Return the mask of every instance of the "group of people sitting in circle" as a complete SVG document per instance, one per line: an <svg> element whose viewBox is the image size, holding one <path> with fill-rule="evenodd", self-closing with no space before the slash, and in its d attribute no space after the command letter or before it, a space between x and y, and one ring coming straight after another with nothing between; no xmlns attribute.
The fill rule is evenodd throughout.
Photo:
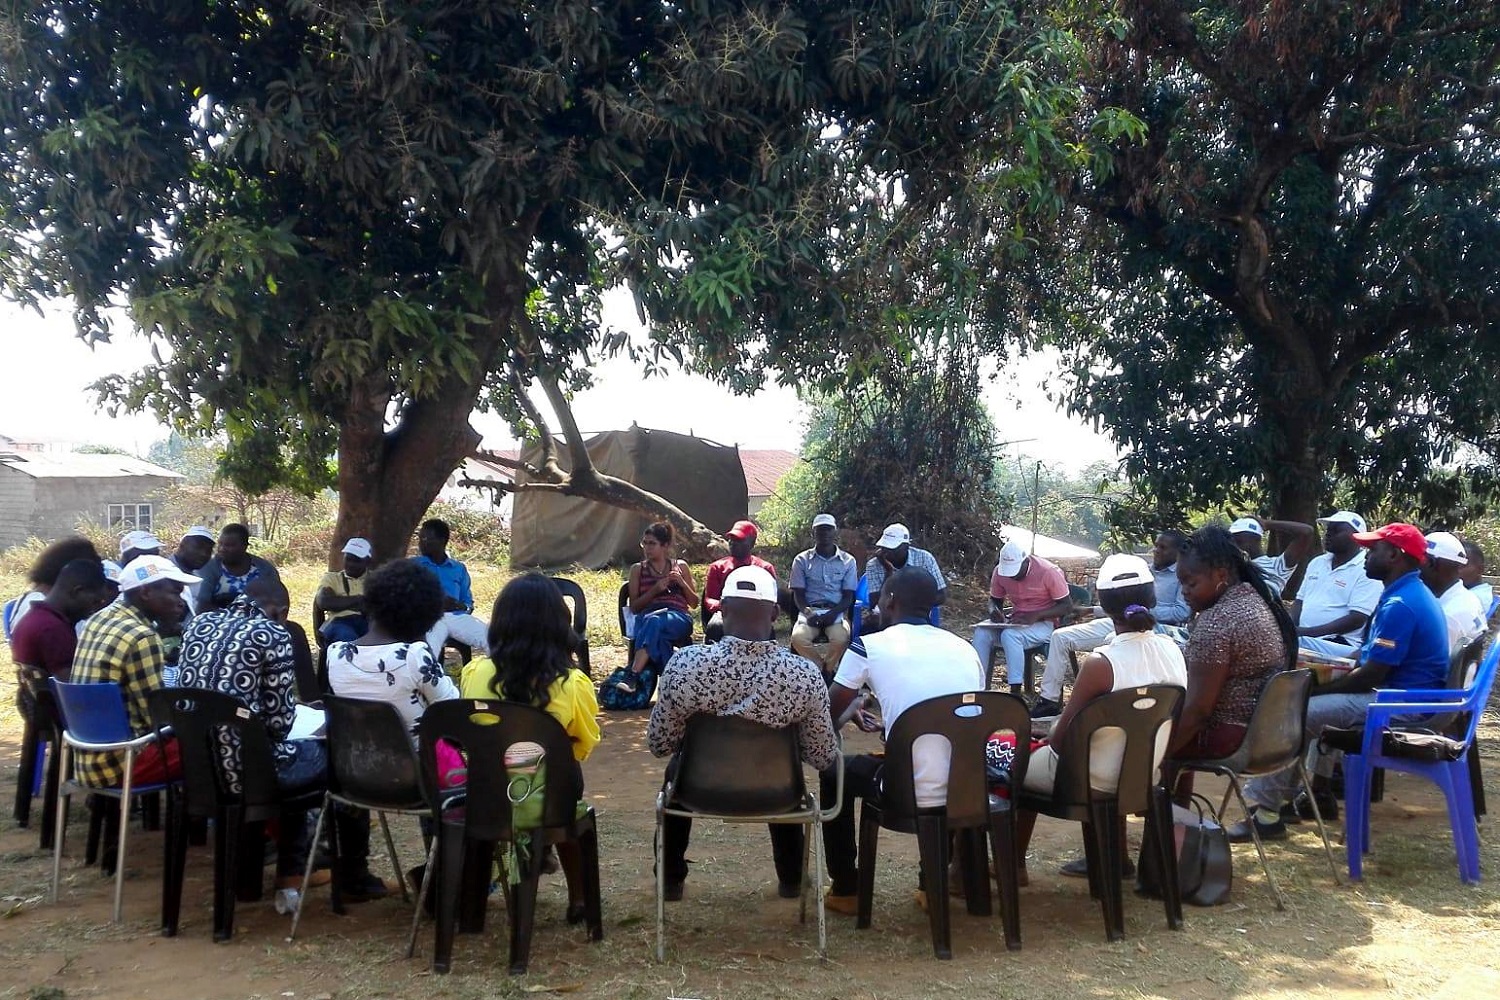
<svg viewBox="0 0 1500 1000"><path fill-rule="evenodd" d="M380 565L368 541L352 537L343 546L343 568L323 576L316 594L319 645L326 645L326 691L390 703L413 733L427 705L450 698L499 698L542 707L569 733L578 767L600 742L599 707L652 707L646 739L653 754L674 759L693 714L738 716L773 727L799 726L803 761L821 771L830 798L840 721L888 734L905 709L933 697L985 690L993 654L1003 654L1012 691L1019 691L1029 649L1051 643L1034 717L1053 716L1052 740L1033 752L1023 787L1047 795L1058 770L1057 740L1089 702L1113 691L1150 684L1180 685L1186 697L1157 763L1225 756L1239 745L1267 679L1296 666L1300 652L1336 650L1355 664L1343 677L1318 686L1307 711L1308 745L1322 783L1314 788L1325 817L1337 813L1326 783L1332 762L1317 751L1321 728L1359 723L1375 689L1441 687L1452 651L1483 632L1495 599L1482 581L1483 553L1471 542L1397 522L1369 532L1359 515L1343 510L1320 520L1326 552L1311 559L1295 595L1282 590L1313 544L1312 526L1251 519L1158 535L1149 558L1111 554L1098 570L1093 618L1065 625L1078 611L1058 566L1007 542L990 580L991 622L975 627L972 642L934 623L948 584L935 559L898 523L884 529L863 574L871 598L856 632L852 619L861 576L829 513L813 519L813 545L793 558L786 590L772 565L754 554L758 528L744 520L729 529L730 555L711 564L701 595L666 523L650 524L627 580L627 601L635 617L630 661L597 686L577 665L580 641L561 593L549 578L531 572L510 580L495 599L488 623L476 618L468 571L447 553L449 526L434 519L421 525L418 556ZM218 535L192 528L168 557L149 533L126 534L115 571L81 538L54 543L37 560L29 593L10 623L13 657L63 680L119 683L134 733L151 731L146 695L168 683L228 692L259 713L274 744L284 787L312 786L326 778L327 750L318 740L291 740L297 679L311 654L274 565L249 554L245 527L227 524ZM854 914L858 862L854 800L881 796L883 760L878 754L846 757L844 805L825 836L831 911ZM369 816L340 806L337 817L343 899L378 899L393 888L368 870ZM1276 774L1249 783L1259 836L1282 837L1307 804L1289 801L1291 777ZM949 749L941 741L914 749L918 806L944 803ZM781 896L800 894L802 828L772 825L772 853ZM308 823L288 815L277 848L278 885L302 884ZM682 897L690 822L674 817L663 831L667 899ZM157 782L181 773L178 749L170 738L135 757L133 782ZM121 754L78 754L78 773L93 786L115 787L123 780ZM1106 792L1117 785L1123 745L1106 741L1091 753L1091 784ZM578 855L560 848L572 923L584 918ZM440 656L449 639L482 650L454 682ZM773 625L783 610L796 614L787 649L775 641ZM1021 812L1021 878L1035 816ZM699 607L710 642L686 646ZM1263 553L1267 532L1285 537L1278 556ZM464 762L456 756L442 781L461 783ZM1075 656L1081 655L1069 699L1062 692ZM1087 874L1081 857L1063 866L1063 875Z"/></svg>

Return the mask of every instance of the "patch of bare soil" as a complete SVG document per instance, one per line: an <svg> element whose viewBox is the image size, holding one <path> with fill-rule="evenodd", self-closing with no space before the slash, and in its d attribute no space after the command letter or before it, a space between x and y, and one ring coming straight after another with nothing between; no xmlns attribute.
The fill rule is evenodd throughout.
<svg viewBox="0 0 1500 1000"><path fill-rule="evenodd" d="M1373 819L1374 847L1363 886L1334 884L1312 825L1294 826L1290 840L1269 845L1270 863L1289 900L1285 912L1277 912L1251 847L1235 848L1236 882L1227 905L1189 910L1183 931L1167 930L1160 903L1126 894L1127 940L1111 945L1084 882L1057 876L1056 866L1081 850L1077 826L1042 819L1029 861L1032 884L1021 892L1024 948L1006 952L997 917L970 917L954 903L954 959L933 959L925 916L913 903L917 867L914 837L882 835L873 928L856 932L852 918L830 914L828 961L816 956L815 924L798 925L796 902L778 899L765 828L702 822L695 826L685 900L668 906L668 961L654 962L653 804L663 765L645 749L645 713L609 716L600 748L585 766L589 794L600 819L606 940L593 945L564 921L565 894L559 876L544 880L530 974L507 977L504 907L494 896L484 934L459 936L452 975L430 976L431 925L425 923L416 959L403 958L411 909L397 897L332 915L325 890L314 890L295 943L285 941L291 918L276 915L270 899L238 906L236 939L217 946L210 939L210 855L206 847L190 850L180 937L159 936L161 834L132 828L123 924L110 924L111 881L81 865L85 824L75 808L58 904L46 902L51 856L37 851L37 830L19 830L11 820L18 740L13 713L1 738L0 911L0 997L233 998L514 997L552 993L604 998L812 997L845 1000L929 997L997 998L1118 997L1492 997L1500 993L1500 902L1492 881L1474 889L1459 884L1443 803L1430 786L1393 774ZM394 820L403 867L417 863L420 843L415 820ZM1491 819L1484 828L1484 868L1492 878L1500 868ZM854 733L847 750L872 749L875 738ZM624 652L600 650L596 662L612 663ZM1487 716L1486 737L1493 747L1496 720ZM372 863L383 872L377 835Z"/></svg>

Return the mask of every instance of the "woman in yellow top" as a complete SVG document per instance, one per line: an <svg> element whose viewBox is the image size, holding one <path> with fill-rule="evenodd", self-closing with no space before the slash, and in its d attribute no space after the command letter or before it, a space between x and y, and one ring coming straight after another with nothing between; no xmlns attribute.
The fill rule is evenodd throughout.
<svg viewBox="0 0 1500 1000"><path fill-rule="evenodd" d="M476 659L462 672L461 695L466 698L497 698L540 707L556 719L571 738L575 766L586 759L600 740L597 701L592 680L576 666L579 638L571 627L571 617L563 597L551 580L535 572L511 579L496 598L488 632L489 660ZM584 919L580 850L577 844L558 844L558 855L566 876L569 900L566 919L573 924Z"/></svg>

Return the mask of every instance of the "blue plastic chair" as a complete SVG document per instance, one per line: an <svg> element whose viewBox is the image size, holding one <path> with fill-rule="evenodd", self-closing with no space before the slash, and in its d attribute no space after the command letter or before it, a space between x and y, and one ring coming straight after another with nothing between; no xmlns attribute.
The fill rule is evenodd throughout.
<svg viewBox="0 0 1500 1000"><path fill-rule="evenodd" d="M857 585L854 602L850 611L851 639L858 637L861 633L862 619L864 610L870 606L868 584L866 576L862 574ZM928 617L929 624L940 627L942 622L941 606L934 606L931 610Z"/></svg>
<svg viewBox="0 0 1500 1000"><path fill-rule="evenodd" d="M18 597L5 602L3 609L3 629L6 641L11 641L13 624L15 613L21 599Z"/></svg>
<svg viewBox="0 0 1500 1000"><path fill-rule="evenodd" d="M131 797L161 791L167 787L166 783L132 786L131 773L137 752L158 739L155 730L139 737L131 732L122 692L118 684L113 682L90 684L66 683L50 677L49 682L62 724L61 773L66 776L59 786L50 902L56 903L59 893L62 856L70 798L74 792L117 798L120 804L113 919L117 923L121 921L128 820ZM98 787L87 784L72 775L71 758L75 751L94 752L124 752L123 784L117 787Z"/></svg>
<svg viewBox="0 0 1500 1000"><path fill-rule="evenodd" d="M1433 780L1445 794L1461 880L1471 885L1480 882L1478 831L1466 755L1474 740L1481 713L1488 702L1500 657L1500 642L1492 642L1472 682L1461 690L1379 690L1367 713L1358 752L1345 751L1346 848L1351 881L1361 880L1363 855L1369 852L1371 841L1369 815L1370 783L1373 768L1406 772ZM1438 753L1416 755L1399 741L1400 732L1414 730L1410 716L1450 716L1457 712L1463 722L1460 737L1433 736Z"/></svg>

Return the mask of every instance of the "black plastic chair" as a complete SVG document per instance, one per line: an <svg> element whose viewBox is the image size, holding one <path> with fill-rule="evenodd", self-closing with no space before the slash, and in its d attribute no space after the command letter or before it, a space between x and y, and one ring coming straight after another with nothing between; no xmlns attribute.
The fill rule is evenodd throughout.
<svg viewBox="0 0 1500 1000"><path fill-rule="evenodd" d="M1056 749L1060 759L1051 796L1023 790L1017 807L1083 824L1090 892L1101 904L1109 941L1124 939L1122 876L1123 846L1118 835L1120 817L1130 814L1146 814L1141 864L1156 866L1169 928L1176 930L1182 927L1182 911L1170 799L1158 776L1154 752L1160 730L1170 727L1185 690L1172 684L1120 689L1088 702L1074 718ZM1095 732L1110 729L1121 730L1127 739L1116 793L1093 790L1089 776L1090 743Z"/></svg>
<svg viewBox="0 0 1500 1000"><path fill-rule="evenodd" d="M419 722L420 756L425 787L438 788L437 743L444 739L461 747L467 759L466 796L435 806L430 814L437 831L437 926L432 968L437 973L449 972L454 937L462 904L464 931L482 931L493 845L529 839L531 846L516 885L506 888L510 936L509 965L510 974L525 974L534 926L536 893L546 844L577 841L582 852L586 920L590 940L603 940L603 931L596 816L591 806L579 813L583 776L572 755L572 742L561 725L545 711L515 702L459 699L429 705ZM515 829L512 821L511 780L503 758L514 745L530 743L540 747L547 766L541 824L535 829ZM429 864L420 895L425 896L434 874Z"/></svg>
<svg viewBox="0 0 1500 1000"><path fill-rule="evenodd" d="M317 661L310 645L307 634L299 623L292 621L284 623L292 642L294 675L298 702L315 707L320 705L326 691L320 682L317 667ZM323 655L327 647L320 644L319 655Z"/></svg>
<svg viewBox="0 0 1500 1000"><path fill-rule="evenodd" d="M164 688L149 694L152 717L160 733L170 727L178 741L183 773L182 791L169 790L162 905L162 934L171 938L178 930L190 819L213 819L214 834L213 855L213 941L228 942L233 936L237 887L244 895L258 898L261 891L261 859L258 840L254 843L253 856L241 856L245 824L257 824L280 816L284 810L313 809L323 800L323 786L284 793L279 784L270 740L261 717L232 695L199 688ZM239 760L233 776L226 768L219 736L225 731L237 735ZM241 788L233 791L231 777L237 777Z"/></svg>
<svg viewBox="0 0 1500 1000"><path fill-rule="evenodd" d="M742 718L700 714L689 719L678 754L675 774L658 794L656 802L656 860L657 961L665 958L665 875L663 823L667 815L741 823L798 824L805 827L800 919L805 923L808 893L817 895L819 955L826 958L826 917L821 890L823 879L822 824L836 818L842 806L843 757L837 759L837 791L831 807L820 809L816 790L807 787L800 755L799 729L796 725L774 728Z"/></svg>
<svg viewBox="0 0 1500 1000"><path fill-rule="evenodd" d="M1024 701L1006 692L973 692L931 698L907 709L896 720L887 739L882 791L878 801L864 800L860 825L858 871L858 929L871 927L878 835L881 828L918 836L934 955L940 959L952 958L948 897L949 830L958 830L967 906L971 914L988 916L991 911L984 837L987 830L1000 888L1000 906L1007 949L1021 947L1015 824L1013 805L1029 759L1030 718ZM936 733L947 740L951 749L946 805L926 808L917 803L912 758L913 744L922 736ZM1011 799L991 794L985 767L987 741L997 731L1015 735L1016 752L1011 772Z"/></svg>
<svg viewBox="0 0 1500 1000"><path fill-rule="evenodd" d="M1231 793L1239 800L1278 910L1285 910L1284 897L1274 880L1267 861L1264 846L1252 818L1252 811L1243 794L1243 779L1276 773L1294 766L1313 811L1328 862L1336 884L1341 881L1321 813L1318 809L1305 763L1307 703L1314 677L1310 670L1293 670L1276 673L1263 686L1240 746L1231 754L1221 758L1177 761L1178 772L1195 771L1215 774L1227 778L1227 785L1215 817L1222 826Z"/></svg>
<svg viewBox="0 0 1500 1000"><path fill-rule="evenodd" d="M565 599L571 602L572 627L579 641L578 656L579 666L585 675L591 676L587 624L588 616L586 596L581 586L571 579L555 576L550 578Z"/></svg>
<svg viewBox="0 0 1500 1000"><path fill-rule="evenodd" d="M30 706L29 716L25 717L14 816L19 827L28 828L32 800L37 784L36 769L44 756L46 767L41 779L42 805L39 847L44 850L52 848L56 825L56 806L61 775L61 725L54 698L47 682L49 675L41 667L17 664L17 691L24 691Z"/></svg>
<svg viewBox="0 0 1500 1000"><path fill-rule="evenodd" d="M404 900L412 901L388 825L387 814L423 816L431 814L432 802L422 782L420 763L406 726L394 705L383 701L349 698L328 694L322 699L326 718L328 763L327 786L304 868L302 901L294 916L288 940L294 939L308 898L308 882L321 836L335 803L377 813L393 870ZM340 855L342 848L337 835L337 823L329 824L335 835L330 839L332 867L331 902L334 913L343 914Z"/></svg>

